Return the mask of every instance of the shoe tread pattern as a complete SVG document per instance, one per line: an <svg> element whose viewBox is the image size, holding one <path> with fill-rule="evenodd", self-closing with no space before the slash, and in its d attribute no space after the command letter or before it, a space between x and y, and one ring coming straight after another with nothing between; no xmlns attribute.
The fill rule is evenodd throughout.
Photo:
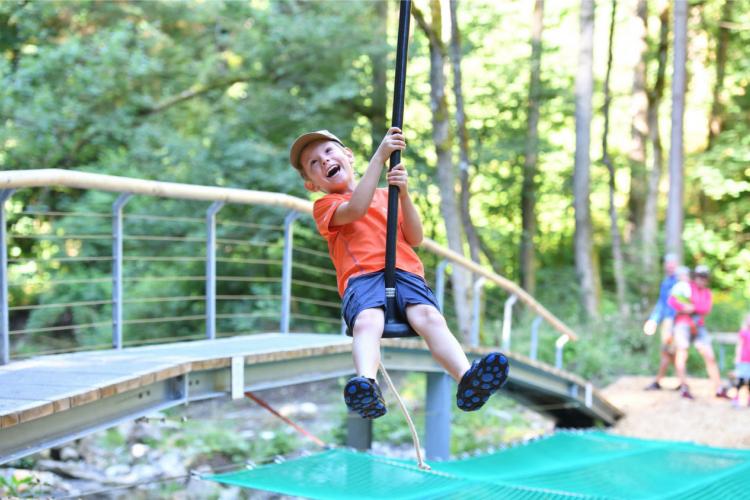
<svg viewBox="0 0 750 500"><path fill-rule="evenodd" d="M369 379L364 377L353 377L346 385L344 389L344 397L347 407L358 414L363 418L370 419L378 418L384 415L387 411L381 392L377 384Z"/></svg>
<svg viewBox="0 0 750 500"><path fill-rule="evenodd" d="M495 352L487 355L472 364L471 368L464 374L459 384L456 396L457 400L457 406L464 411L475 411L482 407L493 393L500 389L506 383L509 372L509 363L507 357L500 353Z"/></svg>

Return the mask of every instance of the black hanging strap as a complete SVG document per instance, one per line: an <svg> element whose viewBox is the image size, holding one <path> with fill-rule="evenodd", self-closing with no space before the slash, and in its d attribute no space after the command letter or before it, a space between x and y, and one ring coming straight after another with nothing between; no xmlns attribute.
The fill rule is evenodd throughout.
<svg viewBox="0 0 750 500"><path fill-rule="evenodd" d="M385 272L385 283L386 301L384 338L403 337L409 337L417 335L403 318L398 317L396 304L395 277L397 229L398 218L399 190L397 186L390 185L388 192L387 230L386 243ZM402 129L403 121L405 85L410 19L411 0L401 0L400 5L394 95L392 113L392 126ZM398 149L392 153L390 158L389 171L401 162L401 153Z"/></svg>

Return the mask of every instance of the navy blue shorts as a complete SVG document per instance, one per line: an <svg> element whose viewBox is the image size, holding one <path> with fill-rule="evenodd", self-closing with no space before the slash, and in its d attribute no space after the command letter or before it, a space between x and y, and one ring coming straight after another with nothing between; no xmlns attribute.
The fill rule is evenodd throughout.
<svg viewBox="0 0 750 500"><path fill-rule="evenodd" d="M351 278L348 282L342 301L342 314L351 334L357 317L362 310L373 308L385 308L386 301L385 294L384 270ZM398 269L396 269L396 298L397 306L396 317L406 322L406 309L407 305L424 304L431 305L439 310L436 297L423 278L415 274Z"/></svg>

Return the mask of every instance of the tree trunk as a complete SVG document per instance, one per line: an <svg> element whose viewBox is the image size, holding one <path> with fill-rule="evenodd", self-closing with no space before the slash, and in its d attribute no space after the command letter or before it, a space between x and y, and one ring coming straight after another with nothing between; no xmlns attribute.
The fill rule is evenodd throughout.
<svg viewBox="0 0 750 500"><path fill-rule="evenodd" d="M370 119L371 127L372 153L374 154L388 128L387 119L387 86L386 82L387 74L387 57L384 50L371 55L373 93L372 94L372 107ZM378 1L373 3L375 13L376 39L384 44L387 39L388 7L388 1Z"/></svg>
<svg viewBox="0 0 750 500"><path fill-rule="evenodd" d="M628 154L630 166L630 189L628 205L629 211L629 221L632 228L629 232L634 235L636 249L641 245L638 239L643 221L647 192L648 173L646 167L646 154L648 134L648 99L646 87L646 69L648 54L648 0L636 0L636 15L633 22L634 30L634 47L638 58L634 68L632 91L632 97L631 140Z"/></svg>
<svg viewBox="0 0 750 500"><path fill-rule="evenodd" d="M628 312L626 296L626 286L624 268L624 261L615 200L616 188L615 169L608 152L609 114L611 100L610 83L613 55L613 40L616 18L617 0L612 0L612 8L609 34L607 64L603 91L604 95L603 115L604 119L604 129L602 139L602 161L607 167L609 174L609 209L613 259L613 263L618 309L621 317L625 318Z"/></svg>
<svg viewBox="0 0 750 500"><path fill-rule="evenodd" d="M464 103L463 98L461 64L462 57L461 48L461 38L457 16L457 8L458 0L450 0L451 30L451 40L450 47L453 75L453 85L456 104L456 126L459 143L460 200L461 218L468 241L471 259L479 263L480 249L480 243L477 231L472 219L470 211L469 152L469 144Z"/></svg>
<svg viewBox="0 0 750 500"><path fill-rule="evenodd" d="M725 0L722 10L721 20L718 31L718 40L716 52L716 78L713 89L712 98L712 106L709 119L708 150L712 147L715 139L722 130L724 108L721 93L723 89L727 58L727 54L729 42L729 30L728 26L732 18L732 11L734 0Z"/></svg>
<svg viewBox="0 0 750 500"><path fill-rule="evenodd" d="M682 235L684 220L683 196L684 188L683 163L683 128L686 82L687 34L687 21L688 7L687 0L675 0L674 23L673 73L672 86L671 137L670 145L669 166L670 181L666 223L666 252L675 253L682 262L683 248Z"/></svg>
<svg viewBox="0 0 750 500"><path fill-rule="evenodd" d="M0 33L4 33L0 40L0 52L5 53L6 57L10 64L10 74L16 74L20 60L21 48L24 44L24 40L21 37L19 31L19 23L13 19L24 6L24 3L19 2L13 7L6 7L6 12L0 13Z"/></svg>
<svg viewBox="0 0 750 500"><path fill-rule="evenodd" d="M667 3L660 15L660 35L659 39L657 75L653 88L649 93L648 119L649 139L652 145L652 163L640 236L643 275L647 277L657 276L658 258L658 205L659 189L663 168L663 149L661 141L659 121L659 110L664 93L668 46L669 22L669 4ZM649 291L651 282L647 279L642 281L641 290L644 294Z"/></svg>
<svg viewBox="0 0 750 500"><path fill-rule="evenodd" d="M522 227L520 257L520 269L521 285L529 294L534 295L536 282L536 258L534 241L537 229L536 206L537 185L536 180L539 143L539 133L538 128L540 113L542 37L543 28L544 0L535 0L532 22L530 78L527 119L527 129L521 198L522 220Z"/></svg>
<svg viewBox="0 0 750 500"><path fill-rule="evenodd" d="M429 39L432 124L432 135L437 157L437 173L439 189L441 195L440 212L444 221L449 248L463 256L463 233L461 226L460 213L456 193L456 181L452 158L452 142L449 123L449 113L446 92L445 66L446 62L446 47L440 37L442 31L441 0L430 0L431 23L427 23L420 10L413 7L415 18ZM469 296L471 289L470 282L471 274L458 266L454 266L451 275L460 339L468 342L471 324L471 312Z"/></svg>
<svg viewBox="0 0 750 500"><path fill-rule="evenodd" d="M575 113L576 141L573 187L575 218L575 263L580 287L582 310L585 319L598 318L598 300L595 282L593 264L592 225L589 201L590 189L590 135L592 112L593 67L594 0L582 0L580 18L580 39L579 56L575 87L576 108Z"/></svg>

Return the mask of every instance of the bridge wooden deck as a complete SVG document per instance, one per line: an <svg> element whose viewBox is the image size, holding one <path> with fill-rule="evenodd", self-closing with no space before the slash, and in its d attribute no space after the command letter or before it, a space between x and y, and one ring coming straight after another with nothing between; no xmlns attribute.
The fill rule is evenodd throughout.
<svg viewBox="0 0 750 500"><path fill-rule="evenodd" d="M242 398L244 390L259 390L349 375L353 373L350 338L338 335L302 334L254 334L222 339L164 344L118 350L94 351L40 357L16 362L0 367L0 464L152 412L193 401L217 397ZM610 424L621 416L621 412L607 401L582 378L510 352L511 376L504 392L557 419L563 426L586 426L598 421ZM388 369L433 373L442 372L421 340L383 340L383 362ZM487 348L466 349L471 359L492 350Z"/></svg>

